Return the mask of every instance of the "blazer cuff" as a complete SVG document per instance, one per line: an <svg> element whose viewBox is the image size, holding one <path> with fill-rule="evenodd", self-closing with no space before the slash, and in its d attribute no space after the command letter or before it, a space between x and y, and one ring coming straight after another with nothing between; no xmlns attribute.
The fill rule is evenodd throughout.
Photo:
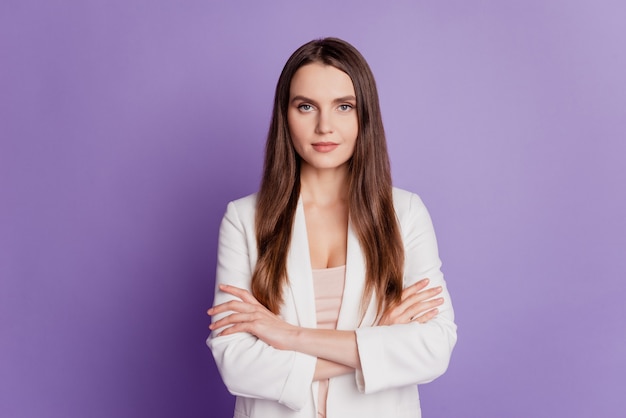
<svg viewBox="0 0 626 418"><path fill-rule="evenodd" d="M294 352L294 364L291 372L287 378L278 402L293 410L298 411L304 407L310 399L311 394L310 389L316 366L317 358L304 354L298 352Z"/></svg>
<svg viewBox="0 0 626 418"><path fill-rule="evenodd" d="M384 341L380 337L380 333L377 332L376 327L363 327L355 330L359 357L361 365L361 369L356 371L355 375L357 387L360 392L366 394L375 392L383 388L382 385L376 385L376 383L382 383L380 377L385 375L388 371L385 368L385 362L379 360L385 357Z"/></svg>

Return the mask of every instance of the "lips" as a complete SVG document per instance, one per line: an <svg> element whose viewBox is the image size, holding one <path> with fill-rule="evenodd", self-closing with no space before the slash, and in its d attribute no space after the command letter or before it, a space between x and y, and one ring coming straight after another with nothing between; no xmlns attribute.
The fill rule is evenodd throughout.
<svg viewBox="0 0 626 418"><path fill-rule="evenodd" d="M319 142L317 143L313 143L312 146L316 151L324 153L330 152L337 148L339 144L331 142Z"/></svg>

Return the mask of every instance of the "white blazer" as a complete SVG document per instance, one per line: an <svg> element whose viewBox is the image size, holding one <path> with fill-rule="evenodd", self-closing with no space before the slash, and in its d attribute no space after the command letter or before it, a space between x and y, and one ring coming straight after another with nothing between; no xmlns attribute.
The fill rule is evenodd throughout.
<svg viewBox="0 0 626 418"><path fill-rule="evenodd" d="M439 314L426 324L414 323L379 327L374 323L376 307L373 298L363 319L360 315L360 302L364 288L365 264L358 240L353 230L349 226L345 284L337 328L343 330L355 330L361 367L359 371L330 379L327 402L327 417L391 418L400 417L421 418L417 384L429 382L445 372L456 340L456 328L451 300L441 272L435 235L429 214L418 195L394 188L393 192L394 204L405 248L404 287L424 278L430 278L429 287L443 286L444 304L439 307ZM317 358L299 352L278 350L247 333L216 337L214 332L207 340L226 387L237 397L234 418L316 418L318 385L313 378ZM217 289L217 285L224 283L250 290L251 277L258 257L254 227L256 194L229 203L220 228L216 283L215 304L221 304L234 297ZM312 274L303 206L301 200L296 210L287 267L289 283L284 292L284 303L279 314L285 321L302 327L315 328L317 323Z"/></svg>

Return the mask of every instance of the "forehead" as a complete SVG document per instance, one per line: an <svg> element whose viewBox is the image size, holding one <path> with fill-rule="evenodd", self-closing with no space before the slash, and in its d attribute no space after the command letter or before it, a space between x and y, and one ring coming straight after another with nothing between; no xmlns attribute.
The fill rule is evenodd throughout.
<svg viewBox="0 0 626 418"><path fill-rule="evenodd" d="M290 97L299 96L303 96L315 99L332 99L340 97L351 96L355 96L355 90L351 78L344 72L332 66L319 63L312 63L303 66L296 71L291 81L290 88Z"/></svg>

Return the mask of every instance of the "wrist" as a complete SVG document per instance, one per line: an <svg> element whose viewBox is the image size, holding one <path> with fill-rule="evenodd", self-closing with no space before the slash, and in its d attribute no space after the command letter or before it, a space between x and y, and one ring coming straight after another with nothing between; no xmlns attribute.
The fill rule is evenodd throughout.
<svg viewBox="0 0 626 418"><path fill-rule="evenodd" d="M299 341L302 339L301 335L303 328L298 327L296 326L290 325L283 334L282 338L275 342L277 343L272 345L279 350L298 351L302 351L298 349L299 345Z"/></svg>

